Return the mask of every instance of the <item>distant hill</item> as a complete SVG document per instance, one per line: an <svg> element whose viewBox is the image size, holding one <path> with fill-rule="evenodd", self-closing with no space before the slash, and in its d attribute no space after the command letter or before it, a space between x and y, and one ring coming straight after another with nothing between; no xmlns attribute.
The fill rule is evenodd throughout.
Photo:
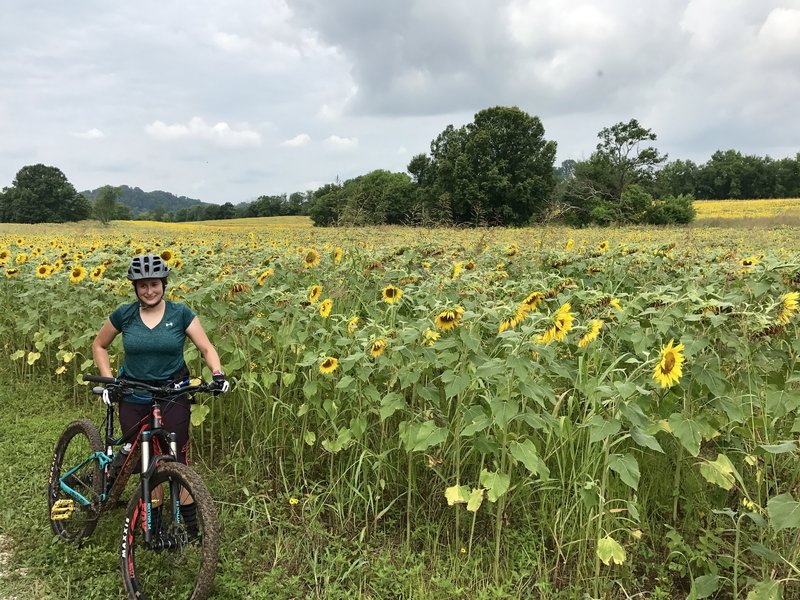
<svg viewBox="0 0 800 600"><path fill-rule="evenodd" d="M201 205L212 205L203 201L182 196L177 196L172 193L158 190L146 192L139 188L121 185L122 194L118 200L119 203L129 208L133 217L144 213L151 212L160 208L167 212L173 213L181 209ZM89 200L93 200L100 188L93 190L80 192Z"/></svg>

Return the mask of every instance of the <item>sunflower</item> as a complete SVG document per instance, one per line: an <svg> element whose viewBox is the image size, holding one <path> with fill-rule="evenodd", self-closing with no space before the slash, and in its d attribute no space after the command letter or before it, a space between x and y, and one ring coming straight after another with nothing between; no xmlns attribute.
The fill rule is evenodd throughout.
<svg viewBox="0 0 800 600"><path fill-rule="evenodd" d="M318 301L323 289L322 285L317 284L317 285L312 286L309 292L308 297L309 301L314 304Z"/></svg>
<svg viewBox="0 0 800 600"><path fill-rule="evenodd" d="M798 312L798 300L800 297L800 292L794 291L795 292L790 292L784 295L781 305L780 312L776 319L779 323L788 324L792 316Z"/></svg>
<svg viewBox="0 0 800 600"><path fill-rule="evenodd" d="M23 253L19 253L15 258L15 263L19 265L24 264L27 260L28 259L27 255Z"/></svg>
<svg viewBox="0 0 800 600"><path fill-rule="evenodd" d="M622 306L617 298L613 298L609 301L609 305L616 310L620 312L624 311L623 310Z"/></svg>
<svg viewBox="0 0 800 600"><path fill-rule="evenodd" d="M20 270L17 268L6 268L5 271L5 275L7 278L11 278L15 277L20 274Z"/></svg>
<svg viewBox="0 0 800 600"><path fill-rule="evenodd" d="M470 271L475 269L476 265L477 264L471 259L465 263L464 267L465 269Z"/></svg>
<svg viewBox="0 0 800 600"><path fill-rule="evenodd" d="M91 281L98 281L104 276L105 266L99 265L90 272L89 277Z"/></svg>
<svg viewBox="0 0 800 600"><path fill-rule="evenodd" d="M518 317L521 313L523 318L529 313L535 310L544 299L544 294L541 292L532 292L521 303L517 313Z"/></svg>
<svg viewBox="0 0 800 600"><path fill-rule="evenodd" d="M434 321L436 328L442 331L448 331L455 328L459 325L464 312L463 306L455 306L454 308L440 312L435 318Z"/></svg>
<svg viewBox="0 0 800 600"><path fill-rule="evenodd" d="M453 266L451 277L452 279L456 279L460 274L463 268L463 263L459 261L460 262L456 262Z"/></svg>
<svg viewBox="0 0 800 600"><path fill-rule="evenodd" d="M348 333L353 334L356 330L358 327L360 321L359 317L356 316L349 319L347 329L348 329Z"/></svg>
<svg viewBox="0 0 800 600"><path fill-rule="evenodd" d="M566 243L565 245L565 249L567 250L571 250L574 246L575 242L574 239L570 238Z"/></svg>
<svg viewBox="0 0 800 600"><path fill-rule="evenodd" d="M424 332L424 336L423 345L429 346L433 345L434 342L440 338L440 334L437 332L427 327Z"/></svg>
<svg viewBox="0 0 800 600"><path fill-rule="evenodd" d="M10 257L11 253L6 249L2 249L1 251L0 249L0 264L2 264L6 262Z"/></svg>
<svg viewBox="0 0 800 600"><path fill-rule="evenodd" d="M571 305L566 302L558 311L553 319L553 323L544 333L537 337L537 343L548 344L553 341L561 341L565 338L567 333L572 329L572 322L576 313L570 312Z"/></svg>
<svg viewBox="0 0 800 600"><path fill-rule="evenodd" d="M498 333L501 333L507 330L515 328L518 322L516 316L512 317L507 317L502 319L498 329Z"/></svg>
<svg viewBox="0 0 800 600"><path fill-rule="evenodd" d="M660 358L653 372L653 378L664 388L670 387L679 380L682 374L681 366L684 360L682 352L685 349L683 343L673 347L673 340L670 340L669 344L661 350Z"/></svg>
<svg viewBox="0 0 800 600"><path fill-rule="evenodd" d="M189 254L192 256L194 256L198 254L198 249L196 248L192 248L191 250L190 248Z"/></svg>
<svg viewBox="0 0 800 600"><path fill-rule="evenodd" d="M328 298L324 300L320 303L319 311L320 315L324 318L328 318L331 312L333 304L333 299Z"/></svg>
<svg viewBox="0 0 800 600"><path fill-rule="evenodd" d="M587 346L594 340L598 337L600 331L603 326L604 322L603 320L596 319L591 321L590 326L590 330L580 338L578 345L581 349Z"/></svg>
<svg viewBox="0 0 800 600"><path fill-rule="evenodd" d="M318 252L313 249L309 249L305 254L303 261L303 268L310 268L314 267L318 264L320 260L320 256Z"/></svg>
<svg viewBox="0 0 800 600"><path fill-rule="evenodd" d="M513 243L506 248L504 253L506 257L511 257L515 256L518 252L519 250L519 246L515 243Z"/></svg>
<svg viewBox="0 0 800 600"><path fill-rule="evenodd" d="M74 265L70 273L69 280L72 284L77 284L85 278L87 273L85 268L80 265Z"/></svg>
<svg viewBox="0 0 800 600"><path fill-rule="evenodd" d="M324 358L320 364L319 369L320 373L325 374L330 374L334 372L338 367L338 359L329 356Z"/></svg>
<svg viewBox="0 0 800 600"><path fill-rule="evenodd" d="M39 278L43 279L48 277L52 274L53 270L51 266L45 263L41 263L37 268L36 274Z"/></svg>
<svg viewBox="0 0 800 600"><path fill-rule="evenodd" d="M177 270L181 270L183 266L183 262L181 258L177 257L179 258L175 258L172 264L173 269Z"/></svg>
<svg viewBox="0 0 800 600"><path fill-rule="evenodd" d="M245 283L237 282L232 285L226 295L229 299L233 299L235 297L240 294L246 294L250 289L249 285Z"/></svg>
<svg viewBox="0 0 800 600"><path fill-rule="evenodd" d="M432 264L428 261L423 261L422 260L421 265L424 269L430 269L431 265Z"/></svg>
<svg viewBox="0 0 800 600"><path fill-rule="evenodd" d="M342 259L343 255L343 251L341 247L336 247L334 250L333 255L333 259L335 264L338 264Z"/></svg>
<svg viewBox="0 0 800 600"><path fill-rule="evenodd" d="M383 289L382 293L383 301L388 304L393 304L399 302L401 297L403 296L403 291L399 288L392 285L389 285Z"/></svg>
<svg viewBox="0 0 800 600"><path fill-rule="evenodd" d="M274 273L274 269L268 268L260 274L257 279L257 283L259 286L263 286L267 278L271 277Z"/></svg>
<svg viewBox="0 0 800 600"><path fill-rule="evenodd" d="M53 263L52 267L53 273L58 272L63 268L63 261L59 258Z"/></svg>
<svg viewBox="0 0 800 600"><path fill-rule="evenodd" d="M369 349L371 356L378 358L384 351L388 343L386 339L380 338L371 342Z"/></svg>
<svg viewBox="0 0 800 600"><path fill-rule="evenodd" d="M609 243L607 240L603 240L605 241L600 242L597 247L598 251L602 252L606 252L609 248Z"/></svg>
<svg viewBox="0 0 800 600"><path fill-rule="evenodd" d="M747 257L740 260L740 263L743 267L748 268L753 266L759 263L763 259L763 255L752 255L754 256Z"/></svg>
<svg viewBox="0 0 800 600"><path fill-rule="evenodd" d="M164 262L169 263L171 263L175 256L172 251L168 249L164 249L160 254L160 256Z"/></svg>

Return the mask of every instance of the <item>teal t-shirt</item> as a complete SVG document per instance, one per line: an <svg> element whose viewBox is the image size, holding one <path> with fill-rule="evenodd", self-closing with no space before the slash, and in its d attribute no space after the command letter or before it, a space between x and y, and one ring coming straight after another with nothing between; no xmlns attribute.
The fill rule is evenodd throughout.
<svg viewBox="0 0 800 600"><path fill-rule="evenodd" d="M184 345L186 338L186 330L196 315L189 307L183 304L166 301L166 307L162 320L152 329L146 326L141 319L138 302L120 305L109 317L112 325L122 333L124 356L122 367L125 377L143 381L163 381L169 379L184 366Z"/></svg>

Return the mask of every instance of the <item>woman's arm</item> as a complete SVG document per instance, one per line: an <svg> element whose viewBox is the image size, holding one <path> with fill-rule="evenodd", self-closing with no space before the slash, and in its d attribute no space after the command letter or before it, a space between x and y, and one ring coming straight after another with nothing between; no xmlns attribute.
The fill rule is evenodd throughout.
<svg viewBox="0 0 800 600"><path fill-rule="evenodd" d="M187 335L197 348L212 373L222 373L220 358L216 350L210 341L200 322L196 315L186 330Z"/></svg>
<svg viewBox="0 0 800 600"><path fill-rule="evenodd" d="M112 324L110 320L106 320L96 336L92 344L92 352L94 360L98 368L100 376L105 377L113 377L107 350L119 332Z"/></svg>

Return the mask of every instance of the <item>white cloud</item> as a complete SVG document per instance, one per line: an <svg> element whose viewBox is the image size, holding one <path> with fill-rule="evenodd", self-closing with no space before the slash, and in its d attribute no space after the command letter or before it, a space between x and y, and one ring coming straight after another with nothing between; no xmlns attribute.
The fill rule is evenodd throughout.
<svg viewBox="0 0 800 600"><path fill-rule="evenodd" d="M407 154L408 151L406 147L404 146L400 146L397 150L397 154L404 155L402 154Z"/></svg>
<svg viewBox="0 0 800 600"><path fill-rule="evenodd" d="M327 144L333 147L341 149L349 149L357 147L358 143L358 138L354 137L350 138L337 136L338 135L331 135L325 140Z"/></svg>
<svg viewBox="0 0 800 600"><path fill-rule="evenodd" d="M92 128L85 132L72 134L75 137L88 140L101 139L105 137L105 134L100 130L96 128Z"/></svg>
<svg viewBox="0 0 800 600"><path fill-rule="evenodd" d="M241 52L248 49L252 46L252 41L246 38L233 34L219 31L214 34L212 39L215 45L224 51L229 52Z"/></svg>
<svg viewBox="0 0 800 600"><path fill-rule="evenodd" d="M222 147L231 148L252 147L261 145L261 134L249 128L245 125L237 129L233 129L225 122L219 122L212 126L208 124L200 117L194 117L186 124L167 124L161 121L155 121L145 127L145 132L154 139L164 142L169 142L184 139L207 141Z"/></svg>
<svg viewBox="0 0 800 600"><path fill-rule="evenodd" d="M303 146L307 144L311 141L311 137L305 133L301 133L290 139L285 140L281 145L284 146L295 147L299 147Z"/></svg>

